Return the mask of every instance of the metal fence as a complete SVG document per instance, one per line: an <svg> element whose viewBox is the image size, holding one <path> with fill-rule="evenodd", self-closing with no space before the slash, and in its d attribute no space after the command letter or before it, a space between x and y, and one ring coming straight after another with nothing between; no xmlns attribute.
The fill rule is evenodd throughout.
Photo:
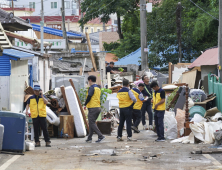
<svg viewBox="0 0 222 170"><path fill-rule="evenodd" d="M209 73L208 76L208 90L209 94L215 93L217 97L216 98L216 105L218 109L222 112L222 103L221 105L222 99L222 83L220 83L220 77L218 81L215 76L211 76L211 73Z"/></svg>

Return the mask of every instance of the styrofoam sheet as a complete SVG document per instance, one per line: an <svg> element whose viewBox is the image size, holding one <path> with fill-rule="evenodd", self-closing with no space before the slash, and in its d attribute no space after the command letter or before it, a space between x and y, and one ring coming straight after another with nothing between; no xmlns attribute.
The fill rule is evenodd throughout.
<svg viewBox="0 0 222 170"><path fill-rule="evenodd" d="M81 112L76 95L72 87L70 86L69 86L65 88L65 92L66 96L70 111L71 115L73 115L74 119L74 123L76 130L77 136L80 137L85 137L86 135L86 130L83 119Z"/></svg>

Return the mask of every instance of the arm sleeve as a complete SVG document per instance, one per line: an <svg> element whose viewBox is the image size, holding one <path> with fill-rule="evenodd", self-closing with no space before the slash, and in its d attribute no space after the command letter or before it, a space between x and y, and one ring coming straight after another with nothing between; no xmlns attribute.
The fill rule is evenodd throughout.
<svg viewBox="0 0 222 170"><path fill-rule="evenodd" d="M165 91L161 91L160 95L161 99L165 99Z"/></svg>
<svg viewBox="0 0 222 170"><path fill-rule="evenodd" d="M90 102L92 95L93 97L94 91L94 87L90 87L89 89L87 98L85 102L85 106Z"/></svg>
<svg viewBox="0 0 222 170"><path fill-rule="evenodd" d="M88 104L91 99L92 96L87 96L87 98L85 102L85 106Z"/></svg>
<svg viewBox="0 0 222 170"><path fill-rule="evenodd" d="M141 92L139 95L139 98L142 102L144 99L143 94Z"/></svg>
<svg viewBox="0 0 222 170"><path fill-rule="evenodd" d="M25 102L28 102L26 103L30 105L30 98Z"/></svg>
<svg viewBox="0 0 222 170"><path fill-rule="evenodd" d="M134 103L138 102L137 101L137 100L134 95L132 91L130 89L128 93L129 95L129 96Z"/></svg>

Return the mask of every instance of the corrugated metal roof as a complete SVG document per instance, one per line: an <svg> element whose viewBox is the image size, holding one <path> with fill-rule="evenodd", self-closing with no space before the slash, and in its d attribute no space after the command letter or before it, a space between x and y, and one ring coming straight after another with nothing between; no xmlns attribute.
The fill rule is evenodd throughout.
<svg viewBox="0 0 222 170"><path fill-rule="evenodd" d="M0 76L10 76L11 74L11 66L9 56L8 56L2 55L4 56L0 56Z"/></svg>
<svg viewBox="0 0 222 170"><path fill-rule="evenodd" d="M17 59L21 60L25 60L32 59L34 56L34 54L32 54L20 51L13 49L4 49L3 52L4 55L8 55L10 59L19 60Z"/></svg>
<svg viewBox="0 0 222 170"><path fill-rule="evenodd" d="M63 35L63 31L61 30L51 28L47 27L44 27L44 33L55 35L62 37ZM70 32L67 32L67 36L70 37L75 37L82 38L83 36L79 34ZM31 24L33 28L33 30L38 31L39 31L40 33L41 29L40 25L35 24Z"/></svg>
<svg viewBox="0 0 222 170"><path fill-rule="evenodd" d="M141 55L141 48L137 49L137 50L133 52L121 59L118 60L120 61L115 62L115 65L126 65L131 64L142 65L140 64L141 60L141 57L140 59Z"/></svg>
<svg viewBox="0 0 222 170"><path fill-rule="evenodd" d="M15 46L11 47L16 50L22 51L25 52L38 56L42 56L43 58L43 55L39 52L29 50L25 48Z"/></svg>
<svg viewBox="0 0 222 170"><path fill-rule="evenodd" d="M212 48L207 50L204 53L198 57L188 68L199 67L203 65L215 65L219 64L218 57L218 48Z"/></svg>

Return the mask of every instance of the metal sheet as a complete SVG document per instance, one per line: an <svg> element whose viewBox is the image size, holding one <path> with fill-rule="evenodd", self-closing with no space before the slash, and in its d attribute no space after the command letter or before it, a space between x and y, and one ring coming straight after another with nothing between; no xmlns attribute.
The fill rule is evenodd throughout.
<svg viewBox="0 0 222 170"><path fill-rule="evenodd" d="M78 93L80 90L80 89L85 87L85 76L71 75L52 75L52 87L53 89L57 87L59 87L63 85L66 87L70 86L69 78L70 79L72 79L74 83L75 87Z"/></svg>
<svg viewBox="0 0 222 170"><path fill-rule="evenodd" d="M10 76L0 76L0 111L3 110L10 110Z"/></svg>
<svg viewBox="0 0 222 170"><path fill-rule="evenodd" d="M28 82L28 60L22 61L13 61L12 59L11 64L11 68L10 85L10 95L11 107L11 111L19 113L23 111L24 89L25 91L25 81Z"/></svg>

